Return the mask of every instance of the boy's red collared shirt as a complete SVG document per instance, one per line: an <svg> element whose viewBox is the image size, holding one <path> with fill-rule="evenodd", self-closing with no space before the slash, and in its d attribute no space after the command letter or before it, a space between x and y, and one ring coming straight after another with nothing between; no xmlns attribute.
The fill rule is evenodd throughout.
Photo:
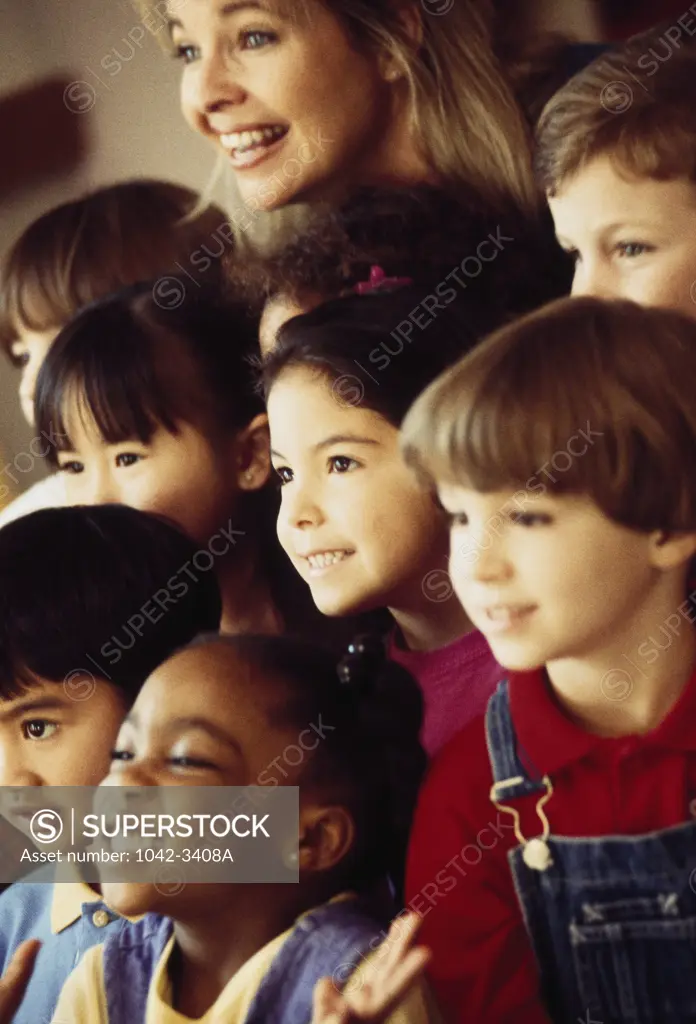
<svg viewBox="0 0 696 1024"><path fill-rule="evenodd" d="M525 930L506 856L516 845L511 815L498 811L488 799L493 780L486 744L484 722L482 717L460 732L435 760L421 793L409 851L406 902L425 916L419 939L433 950L430 976L447 1020L501 1024L546 1024L547 1020L539 997L537 967ZM542 672L510 674L510 705L521 757L531 774L551 776L554 792L546 807L552 834L581 837L616 834L637 835L681 824L696 815L696 672L691 678L675 705L657 729L646 735L602 739L583 730L560 712ZM528 839L541 833L535 796L514 802L521 814L521 833Z"/></svg>

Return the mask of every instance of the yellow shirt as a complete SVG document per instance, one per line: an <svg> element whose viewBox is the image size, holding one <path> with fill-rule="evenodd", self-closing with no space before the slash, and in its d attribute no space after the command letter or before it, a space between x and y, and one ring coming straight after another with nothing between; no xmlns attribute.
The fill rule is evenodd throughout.
<svg viewBox="0 0 696 1024"><path fill-rule="evenodd" d="M103 947L99 945L88 950L65 984L51 1024L109 1024L106 1001L103 968ZM254 997L275 956L292 932L292 927L274 939L251 957L229 981L214 1004L203 1017L197 1019L196 1024L243 1024ZM173 936L161 957L155 970L147 1004L145 1024L193 1024L192 1019L177 1012L171 1005L171 987L168 974L168 964L174 948ZM435 1024L438 1018L425 982L419 982L410 992L388 1019L387 1024ZM378 955L378 950L359 965L350 982L358 985L362 976L369 980L372 959Z"/></svg>

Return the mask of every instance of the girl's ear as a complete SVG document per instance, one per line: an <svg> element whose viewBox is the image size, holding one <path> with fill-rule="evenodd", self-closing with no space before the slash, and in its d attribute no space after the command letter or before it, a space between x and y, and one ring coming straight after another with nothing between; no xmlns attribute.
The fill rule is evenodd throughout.
<svg viewBox="0 0 696 1024"><path fill-rule="evenodd" d="M654 567L660 570L665 571L676 569L688 562L696 555L696 533L688 532L674 532L656 531L650 535L650 551L651 561Z"/></svg>
<svg viewBox="0 0 696 1024"><path fill-rule="evenodd" d="M239 488L246 491L260 490L268 481L271 470L270 449L270 438L267 414L258 414L242 431L237 434L235 441L237 464L237 480Z"/></svg>
<svg viewBox="0 0 696 1024"><path fill-rule="evenodd" d="M327 871L338 865L349 853L355 842L355 824L351 815L345 807L340 806L312 807L300 809L299 871L316 872Z"/></svg>

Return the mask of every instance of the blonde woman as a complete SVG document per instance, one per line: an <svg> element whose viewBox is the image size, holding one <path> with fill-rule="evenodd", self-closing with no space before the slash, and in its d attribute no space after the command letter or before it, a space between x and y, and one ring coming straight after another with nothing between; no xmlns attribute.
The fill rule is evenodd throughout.
<svg viewBox="0 0 696 1024"><path fill-rule="evenodd" d="M487 0L259 0L232 4L224 0L169 0L167 20L173 54L182 61L181 108L189 124L212 143L232 173L246 209L260 222L263 214L290 205L330 201L360 185L432 183L448 189L473 192L490 207L506 210L512 205L534 216L539 202L531 167L529 127L493 47L494 16Z"/></svg>

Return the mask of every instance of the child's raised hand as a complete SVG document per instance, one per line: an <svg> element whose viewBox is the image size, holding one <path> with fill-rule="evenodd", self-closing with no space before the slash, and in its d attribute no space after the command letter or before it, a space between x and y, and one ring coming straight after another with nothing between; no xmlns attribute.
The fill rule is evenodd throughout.
<svg viewBox="0 0 696 1024"><path fill-rule="evenodd" d="M422 973L430 958L430 952L424 947L410 948L422 920L417 913L409 913L394 920L384 942L370 961L371 971L369 980L365 979L362 984L351 986L350 981L341 992L330 977L321 979L314 988L312 1024L356 1024L360 1022L382 1024L401 1001Z"/></svg>
<svg viewBox="0 0 696 1024"><path fill-rule="evenodd" d="M21 1002L27 985L31 977L36 956L41 945L38 940L28 940L20 945L15 952L5 973L0 980L0 1024L11 1024L15 1013Z"/></svg>

